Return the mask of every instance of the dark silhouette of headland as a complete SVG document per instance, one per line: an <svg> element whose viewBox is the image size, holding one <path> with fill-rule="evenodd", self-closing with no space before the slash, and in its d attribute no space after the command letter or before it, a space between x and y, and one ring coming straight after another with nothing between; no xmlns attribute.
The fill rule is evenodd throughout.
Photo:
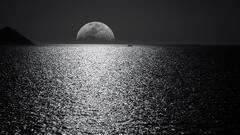
<svg viewBox="0 0 240 135"><path fill-rule="evenodd" d="M0 45L3 46L15 46L34 45L34 43L30 40L25 37L16 31L16 30L9 27L5 27L1 29L0 30Z"/></svg>

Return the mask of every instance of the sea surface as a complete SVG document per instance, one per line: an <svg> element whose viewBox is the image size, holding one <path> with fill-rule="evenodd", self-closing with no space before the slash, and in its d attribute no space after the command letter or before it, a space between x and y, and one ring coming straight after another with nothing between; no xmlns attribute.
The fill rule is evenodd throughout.
<svg viewBox="0 0 240 135"><path fill-rule="evenodd" d="M167 135L202 134L213 135L240 134L240 123L239 119L240 115L240 65L240 47L236 46L163 46L159 47L155 46L139 46L135 45L131 47L126 45L82 45L76 46L66 45L61 46L21 47L8 48L3 46L0 50L0 134L5 135L21 135L28 134L51 135L135 135L148 134Z"/></svg>

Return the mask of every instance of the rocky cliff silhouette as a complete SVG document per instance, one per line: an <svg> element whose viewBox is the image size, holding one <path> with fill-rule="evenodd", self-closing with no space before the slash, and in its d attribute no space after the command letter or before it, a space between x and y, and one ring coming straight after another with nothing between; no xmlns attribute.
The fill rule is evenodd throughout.
<svg viewBox="0 0 240 135"><path fill-rule="evenodd" d="M0 30L0 45L9 46L13 46L28 45L34 45L34 43L33 42L22 35L15 30L9 27L5 27L1 29Z"/></svg>

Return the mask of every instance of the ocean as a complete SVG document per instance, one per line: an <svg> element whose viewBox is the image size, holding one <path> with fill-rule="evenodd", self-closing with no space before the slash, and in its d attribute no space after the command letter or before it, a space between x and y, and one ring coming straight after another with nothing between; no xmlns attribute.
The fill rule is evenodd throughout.
<svg viewBox="0 0 240 135"><path fill-rule="evenodd" d="M120 135L159 134L164 135L203 134L211 135L240 134L239 114L240 96L239 76L240 62L239 58L240 47L234 46L161 46L133 45L135 46L119 45L81 45L77 46L66 45L60 46L18 47L2 47L0 51L0 134L7 135L29 134L80 135Z"/></svg>

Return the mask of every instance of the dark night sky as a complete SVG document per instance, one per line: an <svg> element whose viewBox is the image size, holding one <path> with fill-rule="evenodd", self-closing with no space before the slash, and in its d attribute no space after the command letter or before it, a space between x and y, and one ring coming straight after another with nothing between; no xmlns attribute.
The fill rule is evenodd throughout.
<svg viewBox="0 0 240 135"><path fill-rule="evenodd" d="M74 42L78 31L81 26L88 22L95 21L99 21L104 23L111 27L117 39L121 41L154 42L175 42L180 43L184 42L207 43L214 43L223 42L238 43L240 40L239 36L240 34L240 11L239 6L237 2L226 0L215 0L146 0L110 0L106 1L100 0L33 0L1 0L0 5L0 27L9 26L17 30L21 33L35 42L40 43L65 43Z"/></svg>

